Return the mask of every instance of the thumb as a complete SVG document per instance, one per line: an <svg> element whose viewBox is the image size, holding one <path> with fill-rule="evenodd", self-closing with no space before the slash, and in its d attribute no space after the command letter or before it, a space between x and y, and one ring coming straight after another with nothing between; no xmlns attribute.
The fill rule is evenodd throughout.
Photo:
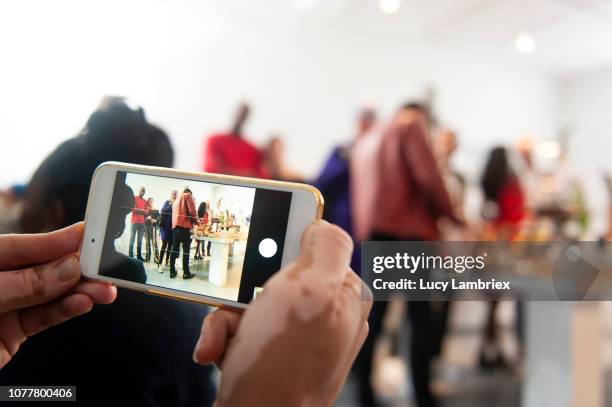
<svg viewBox="0 0 612 407"><path fill-rule="evenodd" d="M298 267L312 274L313 277L320 281L329 283L335 288L339 288L344 279L349 268L353 248L353 244L351 239L346 232L337 226L324 221L320 221L312 224L304 231L301 242L301 251L296 263Z"/></svg>
<svg viewBox="0 0 612 407"><path fill-rule="evenodd" d="M27 307L48 302L62 295L72 288L80 279L80 266L75 255L70 255L54 262L40 265L16 271L8 271L0 272L0 313L15 309Z"/></svg>

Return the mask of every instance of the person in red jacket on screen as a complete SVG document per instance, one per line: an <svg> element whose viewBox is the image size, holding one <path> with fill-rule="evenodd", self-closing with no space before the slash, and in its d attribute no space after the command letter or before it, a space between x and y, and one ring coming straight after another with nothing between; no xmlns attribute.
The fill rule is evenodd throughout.
<svg viewBox="0 0 612 407"><path fill-rule="evenodd" d="M229 132L216 133L208 137L205 142L204 151L204 162L203 169L207 172L264 178L269 178L269 177L263 166L263 154L259 149L244 138L243 130L244 124L249 117L250 109L249 105L245 103L240 103L232 128Z"/></svg>
<svg viewBox="0 0 612 407"><path fill-rule="evenodd" d="M144 226L145 218L148 213L147 201L144 198L145 188L141 187L137 196L134 196L134 206L132 210L130 235L129 252L129 256L133 257L134 240L137 239L137 259L144 262L141 254L142 242L144 231Z"/></svg>

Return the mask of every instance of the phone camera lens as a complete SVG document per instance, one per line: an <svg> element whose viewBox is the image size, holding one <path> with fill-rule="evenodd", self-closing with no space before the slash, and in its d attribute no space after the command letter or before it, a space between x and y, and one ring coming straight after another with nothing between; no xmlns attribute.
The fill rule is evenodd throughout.
<svg viewBox="0 0 612 407"><path fill-rule="evenodd" d="M92 238L91 241L93 244L95 242L95 238Z"/></svg>

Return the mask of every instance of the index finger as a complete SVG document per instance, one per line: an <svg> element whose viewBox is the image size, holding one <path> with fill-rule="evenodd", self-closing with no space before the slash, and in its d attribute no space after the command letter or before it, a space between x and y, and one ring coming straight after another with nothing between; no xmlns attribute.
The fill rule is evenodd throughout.
<svg viewBox="0 0 612 407"><path fill-rule="evenodd" d="M78 251L83 233L83 222L80 222L54 232L39 234L16 234L0 235L0 270L10 270L48 262L60 258Z"/></svg>
<svg viewBox="0 0 612 407"><path fill-rule="evenodd" d="M196 363L203 364L207 364L220 361L227 349L229 342L238 329L241 317L241 314L237 312L223 309L219 309L206 316L202 326L200 337L194 349L193 358Z"/></svg>

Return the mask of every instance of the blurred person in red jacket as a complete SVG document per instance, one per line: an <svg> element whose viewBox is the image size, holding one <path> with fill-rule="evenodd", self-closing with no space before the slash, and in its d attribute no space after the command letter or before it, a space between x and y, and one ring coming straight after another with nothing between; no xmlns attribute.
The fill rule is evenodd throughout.
<svg viewBox="0 0 612 407"><path fill-rule="evenodd" d="M172 214L173 242L170 260L170 278L175 278L177 274L175 267L175 263L179 253L181 245L183 249L183 279L192 279L195 275L189 270L189 257L191 242L191 229L197 222L197 214L194 200L192 196L192 191L186 187L177 200L173 203Z"/></svg>
<svg viewBox="0 0 612 407"><path fill-rule="evenodd" d="M234 121L230 131L214 134L208 137L205 143L204 152L204 164L203 168L206 172L227 174L263 178L269 178L263 163L263 154L259 149L244 138L243 128L250 114L250 106L246 103L241 103L238 108Z"/></svg>
<svg viewBox="0 0 612 407"><path fill-rule="evenodd" d="M351 163L352 176L351 186L354 222L357 237L365 240L388 241L439 240L438 220L445 217L457 222L444 182L428 140L430 121L428 108L416 103L406 103L397 113L390 123L380 134L365 138L354 146ZM430 389L431 361L435 352L435 341L433 337L433 318L430 302L417 301L409 303L408 314L411 327L410 350L410 362L416 405L420 407L438 405ZM388 301L375 301L369 319L370 331L354 367L360 386L360 401L362 406L376 406L376 402L370 380L374 347L377 337L382 331L384 318L388 305Z"/></svg>
<svg viewBox="0 0 612 407"><path fill-rule="evenodd" d="M138 195L134 196L134 205L131 216L130 223L129 257L133 257L134 240L136 239L137 253L137 259L144 262L145 261L142 255L142 243L145 226L145 218L148 213L147 200L144 199L145 187L140 187Z"/></svg>

